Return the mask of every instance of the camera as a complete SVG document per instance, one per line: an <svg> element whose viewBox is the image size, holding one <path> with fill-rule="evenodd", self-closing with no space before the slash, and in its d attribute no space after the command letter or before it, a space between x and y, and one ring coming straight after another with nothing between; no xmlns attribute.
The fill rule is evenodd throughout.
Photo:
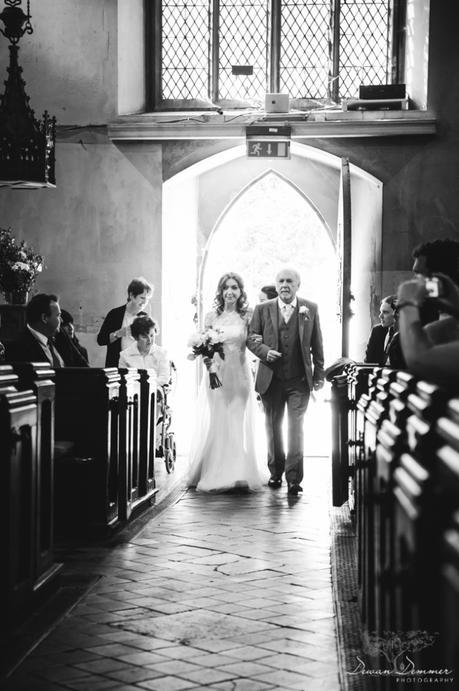
<svg viewBox="0 0 459 691"><path fill-rule="evenodd" d="M427 293L429 298L436 298L440 297L443 293L443 289L441 281L438 277L430 277L425 279L425 285Z"/></svg>

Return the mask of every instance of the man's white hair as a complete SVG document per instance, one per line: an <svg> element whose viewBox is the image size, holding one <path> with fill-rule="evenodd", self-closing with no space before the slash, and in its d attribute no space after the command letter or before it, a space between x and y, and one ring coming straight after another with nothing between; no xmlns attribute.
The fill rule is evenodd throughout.
<svg viewBox="0 0 459 691"><path fill-rule="evenodd" d="M295 268L289 266L285 266L283 267L282 267L277 271L275 279L278 280L279 275L283 272L287 271L293 274L295 278L299 285L301 282L301 277L299 273Z"/></svg>

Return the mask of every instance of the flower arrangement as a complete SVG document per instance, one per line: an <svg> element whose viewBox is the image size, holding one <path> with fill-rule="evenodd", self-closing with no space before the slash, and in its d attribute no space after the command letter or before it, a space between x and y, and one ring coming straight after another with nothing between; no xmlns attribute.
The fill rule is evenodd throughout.
<svg viewBox="0 0 459 691"><path fill-rule="evenodd" d="M6 295L9 293L20 293L24 294L32 288L38 275L42 271L43 265L43 258L23 241L18 243L13 236L11 228L4 229L0 227L0 290Z"/></svg>
<svg viewBox="0 0 459 691"><path fill-rule="evenodd" d="M209 372L209 384L211 389L219 388L223 385L217 374L215 365L212 359L217 352L222 360L225 358L223 347L222 331L210 328L209 329L193 334L188 341L188 346L192 348L192 352L188 355L188 359L192 360L201 355L205 364Z"/></svg>
<svg viewBox="0 0 459 691"><path fill-rule="evenodd" d="M301 305L299 308L299 314L303 316L304 320L309 320L310 318L310 311L308 307L304 305Z"/></svg>

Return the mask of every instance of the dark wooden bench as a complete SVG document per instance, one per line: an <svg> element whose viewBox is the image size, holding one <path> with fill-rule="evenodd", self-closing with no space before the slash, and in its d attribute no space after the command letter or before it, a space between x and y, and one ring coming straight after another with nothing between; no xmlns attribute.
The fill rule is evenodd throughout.
<svg viewBox="0 0 459 691"><path fill-rule="evenodd" d="M32 389L37 399L37 427L36 444L37 462L36 485L36 543L37 547L36 560L36 570L39 577L43 582L53 578L56 572L62 566L54 563L54 441L55 395L54 370L45 362L36 363L14 363L13 368L19 379L19 389Z"/></svg>
<svg viewBox="0 0 459 691"><path fill-rule="evenodd" d="M2 548L2 566L0 570L0 627L5 630L14 622L24 617L32 608L36 594L42 589L37 577L36 560L37 459L36 448L37 424L37 408L36 397L32 390L18 391L18 378L10 365L1 365L0 370L0 449L1 453L0 474L1 499L0 504L0 536Z"/></svg>
<svg viewBox="0 0 459 691"><path fill-rule="evenodd" d="M119 504L120 484L120 392L121 378L117 368L63 368L56 370L56 417L55 432L56 446L63 450L56 459L55 528L58 536L81 535L96 537L109 534L119 523L123 514Z"/></svg>

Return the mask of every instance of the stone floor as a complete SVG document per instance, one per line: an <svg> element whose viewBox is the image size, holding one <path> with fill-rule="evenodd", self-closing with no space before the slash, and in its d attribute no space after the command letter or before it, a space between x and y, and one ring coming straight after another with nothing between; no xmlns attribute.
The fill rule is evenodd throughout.
<svg viewBox="0 0 459 691"><path fill-rule="evenodd" d="M333 691L340 690L330 563L330 464L327 458L307 459L304 496L288 497L284 486L279 490L264 489L256 494L203 495L190 490L179 495L178 500L143 524L142 529L114 547L75 548L65 569L94 577L94 583L87 593L20 665L1 688L13 691L103 690L132 691L142 689L177 691L184 689L207 689L259 691L271 689Z"/></svg>

